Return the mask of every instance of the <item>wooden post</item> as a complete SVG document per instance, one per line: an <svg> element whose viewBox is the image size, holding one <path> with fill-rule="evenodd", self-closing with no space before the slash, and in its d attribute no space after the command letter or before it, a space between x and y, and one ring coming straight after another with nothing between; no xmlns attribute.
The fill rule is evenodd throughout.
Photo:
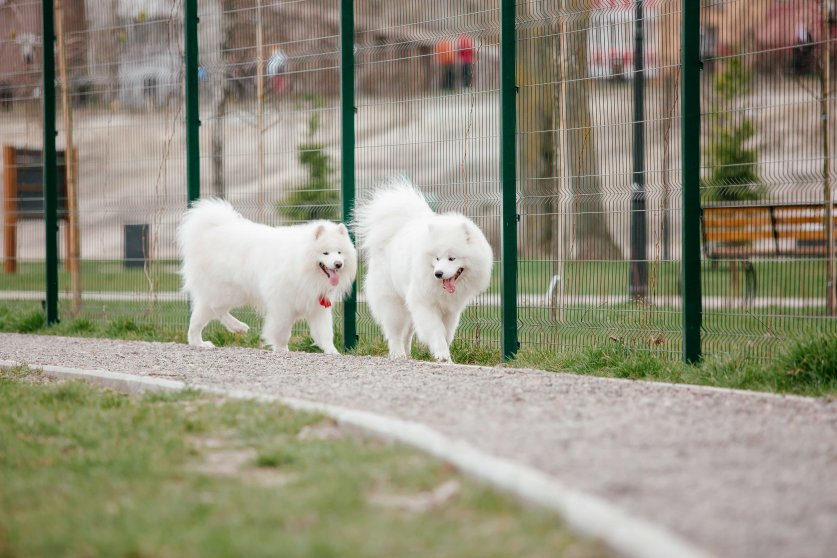
<svg viewBox="0 0 837 558"><path fill-rule="evenodd" d="M835 262L834 211L833 196L831 184L831 161L829 129L830 123L830 69L831 61L830 53L831 45L828 3L823 1L821 9L823 40L821 40L823 51L821 58L821 113L822 135L823 163L824 227L827 259L826 280L827 291L826 296L826 311L828 316L834 316L837 311L837 292L835 292Z"/></svg>
<svg viewBox="0 0 837 558"><path fill-rule="evenodd" d="M4 144L3 149L4 172L3 217L4 236L3 271L10 274L16 272L16 237L17 215L17 172L15 148Z"/></svg>
<svg viewBox="0 0 837 558"><path fill-rule="evenodd" d="M65 232L67 239L66 266L71 275L71 285L73 296L72 313L79 313L81 302L81 285L79 265L80 249L76 182L77 172L77 155L73 139L73 131L72 108L70 104L68 86L69 82L64 27L64 12L62 0L55 0L56 21L56 32L58 56L59 75L61 83L61 93L65 140L65 175L67 199L67 226Z"/></svg>

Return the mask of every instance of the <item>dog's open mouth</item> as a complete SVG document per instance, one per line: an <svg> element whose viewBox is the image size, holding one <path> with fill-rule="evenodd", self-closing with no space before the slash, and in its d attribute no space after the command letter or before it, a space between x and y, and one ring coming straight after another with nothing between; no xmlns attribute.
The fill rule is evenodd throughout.
<svg viewBox="0 0 837 558"><path fill-rule="evenodd" d="M454 275L449 278L442 280L442 287L449 293L454 293L456 289L455 282L463 272L465 268L459 268L455 275Z"/></svg>
<svg viewBox="0 0 837 558"><path fill-rule="evenodd" d="M329 282L332 286L336 286L339 282L339 278L337 270L329 268L322 263L319 263L319 266L324 273L325 273L328 278Z"/></svg>

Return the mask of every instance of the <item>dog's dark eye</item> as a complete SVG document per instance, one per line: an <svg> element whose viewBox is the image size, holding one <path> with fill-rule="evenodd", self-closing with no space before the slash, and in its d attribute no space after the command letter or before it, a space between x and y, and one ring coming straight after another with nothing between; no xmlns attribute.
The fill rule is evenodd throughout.
<svg viewBox="0 0 837 558"><path fill-rule="evenodd" d="M440 261L440 258L438 257L434 258L437 260L435 261Z"/></svg>
<svg viewBox="0 0 837 558"><path fill-rule="evenodd" d="M328 255L328 252L323 252L323 255Z"/></svg>
<svg viewBox="0 0 837 558"><path fill-rule="evenodd" d="M457 259L454 257L450 257L447 259L451 262L455 261Z"/></svg>

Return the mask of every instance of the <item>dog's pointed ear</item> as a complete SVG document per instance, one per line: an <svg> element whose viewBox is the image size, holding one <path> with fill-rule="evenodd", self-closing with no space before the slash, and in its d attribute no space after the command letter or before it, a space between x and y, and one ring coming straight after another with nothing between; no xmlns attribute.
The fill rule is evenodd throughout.
<svg viewBox="0 0 837 558"><path fill-rule="evenodd" d="M471 236L472 232L470 224L467 222L463 222L462 224L465 234L465 239L466 243L470 244L471 240Z"/></svg>
<svg viewBox="0 0 837 558"><path fill-rule="evenodd" d="M319 225L315 230L315 234L314 235L315 239L319 239L321 235L325 232L325 228L323 225Z"/></svg>
<svg viewBox="0 0 837 558"><path fill-rule="evenodd" d="M340 234L344 236L348 236L348 230L344 223L340 223L338 226L338 230Z"/></svg>

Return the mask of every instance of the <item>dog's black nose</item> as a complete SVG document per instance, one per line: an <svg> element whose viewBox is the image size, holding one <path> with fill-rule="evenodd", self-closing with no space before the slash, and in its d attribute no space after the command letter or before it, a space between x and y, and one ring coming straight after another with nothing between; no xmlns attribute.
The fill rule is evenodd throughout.
<svg viewBox="0 0 837 558"><path fill-rule="evenodd" d="M342 268L343 264L342 262L335 262L335 269L339 269Z"/></svg>
<svg viewBox="0 0 837 558"><path fill-rule="evenodd" d="M442 278L443 274L443 272L441 271L436 271L435 273L435 277L438 278Z"/></svg>

